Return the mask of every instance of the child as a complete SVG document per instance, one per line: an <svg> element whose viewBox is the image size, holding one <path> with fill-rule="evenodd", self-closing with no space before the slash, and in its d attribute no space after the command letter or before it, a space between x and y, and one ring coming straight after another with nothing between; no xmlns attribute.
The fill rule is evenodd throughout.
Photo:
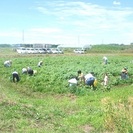
<svg viewBox="0 0 133 133"><path fill-rule="evenodd" d="M86 84L85 83L85 79L84 74L80 71L82 70L78 70L77 74L78 73L77 79L78 77L79 83L83 84L82 83Z"/></svg>
<svg viewBox="0 0 133 133"><path fill-rule="evenodd" d="M106 72L105 74L103 82L103 85L106 86L108 85L108 76Z"/></svg>

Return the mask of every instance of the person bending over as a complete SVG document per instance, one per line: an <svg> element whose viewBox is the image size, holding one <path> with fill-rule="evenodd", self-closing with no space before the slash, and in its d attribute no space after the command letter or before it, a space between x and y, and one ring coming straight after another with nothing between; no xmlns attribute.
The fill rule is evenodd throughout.
<svg viewBox="0 0 133 133"><path fill-rule="evenodd" d="M94 89L95 88L94 84L95 78L93 75L95 73L91 72L85 75L85 84L93 88Z"/></svg>
<svg viewBox="0 0 133 133"><path fill-rule="evenodd" d="M20 79L19 75L17 71L14 71L12 74L12 78L14 83L17 82L21 81L20 80Z"/></svg>
<svg viewBox="0 0 133 133"><path fill-rule="evenodd" d="M38 67L41 67L43 63L43 61L39 61L38 63Z"/></svg>
<svg viewBox="0 0 133 133"><path fill-rule="evenodd" d="M4 62L4 67L11 67L12 63L12 61L10 60L8 60Z"/></svg>
<svg viewBox="0 0 133 133"><path fill-rule="evenodd" d="M29 66L27 69L28 74L31 76L35 73L34 72Z"/></svg>

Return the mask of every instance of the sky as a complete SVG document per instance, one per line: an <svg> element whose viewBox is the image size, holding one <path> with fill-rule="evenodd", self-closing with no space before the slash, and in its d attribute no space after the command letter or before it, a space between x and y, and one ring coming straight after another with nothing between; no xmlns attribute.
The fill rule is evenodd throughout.
<svg viewBox="0 0 133 133"><path fill-rule="evenodd" d="M61 44L64 46L81 46L91 44L91 45L96 44L108 44L112 43L125 44L129 44L133 42L133 0L1 0L0 3L0 44L5 44L34 43L40 43Z"/></svg>

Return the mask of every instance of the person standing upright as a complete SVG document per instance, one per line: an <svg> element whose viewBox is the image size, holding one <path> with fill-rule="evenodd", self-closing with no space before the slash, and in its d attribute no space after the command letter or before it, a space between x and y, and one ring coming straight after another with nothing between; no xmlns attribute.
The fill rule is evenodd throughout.
<svg viewBox="0 0 133 133"><path fill-rule="evenodd" d="M103 64L106 64L104 65L108 64L108 59L105 55L103 58Z"/></svg>

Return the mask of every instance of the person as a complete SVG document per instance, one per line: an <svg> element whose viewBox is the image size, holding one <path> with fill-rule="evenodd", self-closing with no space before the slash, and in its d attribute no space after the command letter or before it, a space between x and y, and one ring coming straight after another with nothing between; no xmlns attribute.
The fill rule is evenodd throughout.
<svg viewBox="0 0 133 133"><path fill-rule="evenodd" d="M34 77L37 73L37 70L33 70Z"/></svg>
<svg viewBox="0 0 133 133"><path fill-rule="evenodd" d="M121 79L127 79L128 77L128 72L127 67L124 67L121 72Z"/></svg>
<svg viewBox="0 0 133 133"><path fill-rule="evenodd" d="M12 63L12 61L10 60L8 60L4 62L4 66L7 67L11 67Z"/></svg>
<svg viewBox="0 0 133 133"><path fill-rule="evenodd" d="M78 82L76 78L74 77L69 80L68 81L70 88L72 86L76 86Z"/></svg>
<svg viewBox="0 0 133 133"><path fill-rule="evenodd" d="M27 74L27 68L22 68L22 74Z"/></svg>
<svg viewBox="0 0 133 133"><path fill-rule="evenodd" d="M105 55L103 58L103 63L106 65L108 63L108 59Z"/></svg>
<svg viewBox="0 0 133 133"><path fill-rule="evenodd" d="M108 84L108 77L107 73L105 73L103 83L104 86L107 86Z"/></svg>
<svg viewBox="0 0 133 133"><path fill-rule="evenodd" d="M82 70L78 70L77 73L78 74L77 79L80 81L78 82L82 84L83 82L84 84L85 79L84 74L80 71Z"/></svg>
<svg viewBox="0 0 133 133"><path fill-rule="evenodd" d="M93 88L94 90L95 87L94 85L95 79L94 75L93 77L94 74L95 73L91 72L85 75L85 84Z"/></svg>
<svg viewBox="0 0 133 133"><path fill-rule="evenodd" d="M34 71L29 67L27 67L27 71L30 76L32 76L34 73Z"/></svg>
<svg viewBox="0 0 133 133"><path fill-rule="evenodd" d="M14 83L17 82L21 81L20 80L20 79L19 75L17 71L13 71L15 72L12 72L12 78Z"/></svg>
<svg viewBox="0 0 133 133"><path fill-rule="evenodd" d="M41 67L43 63L43 61L39 61L38 63L38 67Z"/></svg>

